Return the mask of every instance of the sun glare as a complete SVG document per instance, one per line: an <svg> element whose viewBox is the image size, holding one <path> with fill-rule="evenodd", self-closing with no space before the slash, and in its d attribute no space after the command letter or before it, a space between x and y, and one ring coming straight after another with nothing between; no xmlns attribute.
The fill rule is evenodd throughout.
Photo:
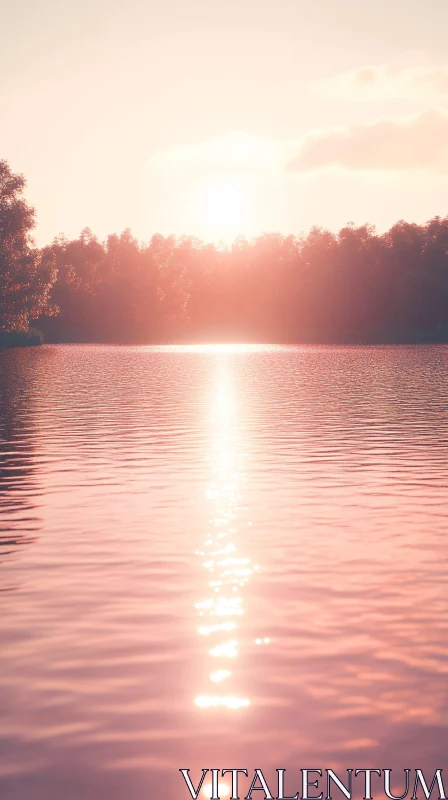
<svg viewBox="0 0 448 800"><path fill-rule="evenodd" d="M197 195L197 213L206 236L227 240L232 239L241 233L245 233L250 224L252 207L251 196L249 186L241 180L235 178L231 179L219 179L211 180L199 187Z"/></svg>

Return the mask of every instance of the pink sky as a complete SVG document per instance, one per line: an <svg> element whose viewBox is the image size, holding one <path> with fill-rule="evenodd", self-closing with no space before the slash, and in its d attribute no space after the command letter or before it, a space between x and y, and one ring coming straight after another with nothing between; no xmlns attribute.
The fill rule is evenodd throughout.
<svg viewBox="0 0 448 800"><path fill-rule="evenodd" d="M375 223L381 231L400 217L421 222L448 211L448 60L445 55L445 35L448 28L448 6L445 0L377 2L274 0L168 0L162 2L80 0L63 4L54 0L7 0L2 9L2 27L6 35L2 49L0 156L28 177L28 197L38 211L37 240L42 244L61 232L74 237L88 224L100 237L128 226L143 240L155 233L192 233L207 239L272 230L297 233L317 223L334 229L350 221Z"/></svg>

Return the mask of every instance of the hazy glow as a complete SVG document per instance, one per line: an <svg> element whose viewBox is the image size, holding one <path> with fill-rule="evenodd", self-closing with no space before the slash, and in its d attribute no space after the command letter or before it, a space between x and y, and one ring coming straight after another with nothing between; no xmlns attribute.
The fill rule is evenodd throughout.
<svg viewBox="0 0 448 800"><path fill-rule="evenodd" d="M314 174L306 182L282 168L282 148L293 140L305 142L314 132L324 135L335 126L368 125L381 118L389 119L447 106L446 31L446 1L434 0L429 15L426 5L416 0L397 0L397 5L366 0L354 14L351 0L325 4L324 14L320 3L299 3L292 0L245 0L223 4L175 0L163 4L138 0L103 2L56 3L52 0L2 3L2 75L11 77L0 84L1 114L10 123L2 127L2 156L27 176L30 202L37 207L39 243L47 243L60 231L74 238L86 224L101 237L129 226L139 239L147 240L154 232L184 234L228 236L235 228L249 235L266 230L299 233L315 224L338 228L350 220L387 227L401 217L423 221L444 210L448 179L403 174L394 179L354 170L351 178L344 173L325 178ZM256 193L240 194L229 203L229 190L218 191L217 208L201 213L208 192L192 204L192 193L204 181L245 181L248 175ZM83 38L83 57L79 59L79 31ZM371 148L373 161L380 144L374 141ZM30 117L36 135L28 134Z"/></svg>
<svg viewBox="0 0 448 800"><path fill-rule="evenodd" d="M148 351L172 353L194 353L198 354L202 353L222 355L242 353L260 353L273 352L281 350L281 345L272 345L248 343L215 343L213 344L195 344L185 345L181 344L169 345L147 346Z"/></svg>
<svg viewBox="0 0 448 800"><path fill-rule="evenodd" d="M197 188L195 200L195 213L197 217L196 223L203 228L205 238L231 240L251 227L252 217L252 200L248 184L239 179L233 178L222 178L209 181Z"/></svg>

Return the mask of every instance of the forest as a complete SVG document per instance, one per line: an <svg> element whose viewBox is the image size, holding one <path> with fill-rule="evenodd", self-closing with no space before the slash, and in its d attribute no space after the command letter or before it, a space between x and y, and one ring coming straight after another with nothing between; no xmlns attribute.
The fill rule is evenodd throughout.
<svg viewBox="0 0 448 800"><path fill-rule="evenodd" d="M267 232L249 241L241 236L226 248L187 237L153 235L147 243L138 242L128 229L101 241L87 228L73 241L59 235L50 245L38 249L32 239L36 213L24 199L25 178L12 172L6 161L0 161L0 344L46 342L149 343L230 342L309 343L384 343L448 341L448 217L438 216L421 225L400 220L385 233L377 234L372 226L348 224L336 233L316 227L306 234L286 236Z"/></svg>

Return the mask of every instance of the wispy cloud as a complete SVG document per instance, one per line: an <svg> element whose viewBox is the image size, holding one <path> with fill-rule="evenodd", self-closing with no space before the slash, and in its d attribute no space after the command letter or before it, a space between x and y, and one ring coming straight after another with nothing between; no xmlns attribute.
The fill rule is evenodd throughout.
<svg viewBox="0 0 448 800"><path fill-rule="evenodd" d="M273 139L256 137L244 132L233 132L221 137L191 145L182 145L156 152L147 162L147 169L152 175L177 181L183 176L187 180L201 180L205 177L244 176L270 180L275 175L280 181L299 173L305 174L337 167L346 171L395 172L423 172L434 175L448 175L448 111L441 109L431 109L416 115L404 117L384 117L367 123L336 127L318 128L293 139Z"/></svg>
<svg viewBox="0 0 448 800"><path fill-rule="evenodd" d="M313 89L315 94L347 101L364 101L381 102L397 100L448 100L448 65L419 65L403 67L396 67L388 65L365 65L351 71L337 74L314 84Z"/></svg>
<svg viewBox="0 0 448 800"><path fill-rule="evenodd" d="M178 173L184 171L223 171L254 172L276 169L284 163L286 142L279 140L257 137L243 131L234 131L224 136L190 145L181 145L157 152L148 160L147 169L165 173ZM294 153L294 143L289 142L289 147Z"/></svg>
<svg viewBox="0 0 448 800"><path fill-rule="evenodd" d="M289 162L289 169L302 172L307 172L337 166L351 170L422 171L448 174L448 114L441 110L431 110L408 119L381 119L370 124L354 125L348 127L313 132L304 138L298 147L295 157Z"/></svg>

